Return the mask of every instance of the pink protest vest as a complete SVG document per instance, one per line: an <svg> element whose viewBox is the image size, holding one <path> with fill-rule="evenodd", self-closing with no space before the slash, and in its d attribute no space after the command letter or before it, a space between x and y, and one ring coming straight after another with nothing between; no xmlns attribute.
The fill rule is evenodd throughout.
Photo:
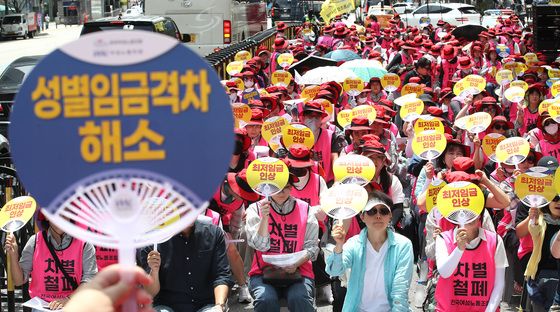
<svg viewBox="0 0 560 312"><path fill-rule="evenodd" d="M537 109L537 111L533 113L526 107L524 109L523 121L523 125L519 130L521 136L522 136L530 130L535 128L537 123L537 121L539 114ZM515 108L516 106L517 105L512 105L512 110L514 106Z"/></svg>
<svg viewBox="0 0 560 312"><path fill-rule="evenodd" d="M210 209L206 209L205 216L210 217L212 220L212 224L218 226L220 221L220 214Z"/></svg>
<svg viewBox="0 0 560 312"><path fill-rule="evenodd" d="M118 263L118 251L114 249L107 248L96 246L95 245L96 255L96 259L98 270L99 271L100 271L104 268L110 265Z"/></svg>
<svg viewBox="0 0 560 312"><path fill-rule="evenodd" d="M406 56L403 52L399 52L401 56L401 60L402 60L400 64L404 66L405 66L409 65L413 63L413 58L410 56ZM405 71L400 75L401 81L404 81L404 79L409 72L408 70L406 71Z"/></svg>
<svg viewBox="0 0 560 312"><path fill-rule="evenodd" d="M451 87L451 84L452 78L457 68L457 62L453 63L451 63L447 60L442 58L442 62L441 66L443 73L442 85L441 88Z"/></svg>
<svg viewBox="0 0 560 312"><path fill-rule="evenodd" d="M560 142L556 143L552 143L546 140L540 140L539 143L541 151L542 154L546 156L552 156L558 159L560 159Z"/></svg>
<svg viewBox="0 0 560 312"><path fill-rule="evenodd" d="M497 245L497 239L496 234L484 229L487 241L481 240L479 246L473 250L465 249L456 270L452 276L448 278L439 278L436 288L435 296L437 300L436 312L484 312L489 300L494 286L495 272L495 262L494 258ZM453 230L441 233L441 236L444 240L449 254L455 249L456 245L453 241Z"/></svg>
<svg viewBox="0 0 560 312"><path fill-rule="evenodd" d="M270 265L262 260L262 254L282 254L299 252L303 250L304 240L306 229L309 207L309 205L303 201L296 199L295 207L292 212L286 215L280 215L274 209L270 209L270 215L268 228L270 235L270 249L265 253L255 250L253 261L249 276L262 275L262 268ZM302 276L314 279L314 276L311 261L307 261L300 266L299 269ZM283 240L278 231L278 226L282 230ZM274 219L277 225L273 225L272 219ZM283 244L285 239L287 245Z"/></svg>
<svg viewBox="0 0 560 312"><path fill-rule="evenodd" d="M291 194L292 197L299 199L307 203L312 206L319 205L320 179L318 174L310 172L309 180L302 190L297 190L296 187L292 187Z"/></svg>
<svg viewBox="0 0 560 312"><path fill-rule="evenodd" d="M349 154L354 152L354 144L352 144L345 146L344 149L343 148L345 154Z"/></svg>
<svg viewBox="0 0 560 312"><path fill-rule="evenodd" d="M321 129L319 137L316 141L313 150L319 163L323 169L325 173L325 179L327 183L334 180L334 176L332 168L331 159L331 146L333 131L326 129Z"/></svg>
<svg viewBox="0 0 560 312"><path fill-rule="evenodd" d="M48 302L67 297L73 293L72 285L64 276L62 272L58 269L52 256L45 242L46 232L40 232L35 235L35 248L33 256L33 267L31 273L31 280L29 288L29 294L31 298L38 297ZM60 251L56 250L55 251L63 267L71 278L75 280L76 284L79 285L82 277L82 265L84 242L73 237L71 244L65 249Z"/></svg>

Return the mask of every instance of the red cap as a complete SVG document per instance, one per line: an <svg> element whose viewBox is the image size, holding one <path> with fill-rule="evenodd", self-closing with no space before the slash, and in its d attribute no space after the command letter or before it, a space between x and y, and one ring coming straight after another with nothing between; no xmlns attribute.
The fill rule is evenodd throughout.
<svg viewBox="0 0 560 312"><path fill-rule="evenodd" d="M228 184L232 191L243 199L249 201L256 201L259 199L259 195L253 192L247 181L246 173L246 169L242 169L239 173L228 173L227 178Z"/></svg>
<svg viewBox="0 0 560 312"><path fill-rule="evenodd" d="M297 168L303 168L310 167L314 165L314 163L311 159L311 154L309 148L302 144L297 143L292 145L291 145L289 149L287 158L287 162L290 167Z"/></svg>

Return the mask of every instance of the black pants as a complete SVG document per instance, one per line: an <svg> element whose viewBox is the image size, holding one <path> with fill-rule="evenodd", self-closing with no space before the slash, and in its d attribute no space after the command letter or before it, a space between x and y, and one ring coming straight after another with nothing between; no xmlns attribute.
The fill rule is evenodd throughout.
<svg viewBox="0 0 560 312"><path fill-rule="evenodd" d="M341 286L341 281L337 278L335 278L331 283L331 287L334 301L333 302L333 312L341 312L343 307L344 302L347 290L347 288Z"/></svg>

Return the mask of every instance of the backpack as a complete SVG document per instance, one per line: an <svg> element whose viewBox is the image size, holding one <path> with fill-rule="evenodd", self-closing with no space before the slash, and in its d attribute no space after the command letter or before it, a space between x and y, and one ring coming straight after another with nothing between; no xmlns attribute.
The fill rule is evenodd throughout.
<svg viewBox="0 0 560 312"><path fill-rule="evenodd" d="M435 294L436 290L437 282L439 278L439 274L436 268L435 270L434 268L432 277L428 280L426 288L426 297L423 303L422 307L422 311L425 312L434 312L436 307L436 299Z"/></svg>

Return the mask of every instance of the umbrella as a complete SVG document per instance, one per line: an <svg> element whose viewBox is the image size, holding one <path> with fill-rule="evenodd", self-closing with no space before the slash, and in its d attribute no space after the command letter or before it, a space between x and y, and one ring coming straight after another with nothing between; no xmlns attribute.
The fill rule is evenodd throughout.
<svg viewBox="0 0 560 312"><path fill-rule="evenodd" d="M300 77L298 84L314 85L318 85L327 82L331 81L342 82L347 78L355 78L358 76L350 70L334 66L326 66L324 67L319 67L309 71L307 73Z"/></svg>
<svg viewBox="0 0 560 312"><path fill-rule="evenodd" d="M360 55L359 55L352 51L348 50L336 50L326 54L325 57L329 58L336 61L348 61L357 59L361 59Z"/></svg>
<svg viewBox="0 0 560 312"><path fill-rule="evenodd" d="M387 72L387 71L379 61L375 60L370 60L360 59L358 60L354 60L343 63L340 67L341 68L349 69L353 72L360 78L367 83L372 77L376 77L380 78L384 76Z"/></svg>
<svg viewBox="0 0 560 312"><path fill-rule="evenodd" d="M483 31L487 31L487 28L484 27L480 25L471 24L467 24L465 25L461 25L452 30L451 34L457 38L463 38L467 40L472 41L478 40L478 35Z"/></svg>
<svg viewBox="0 0 560 312"><path fill-rule="evenodd" d="M330 66L337 66L337 61L327 58L319 57L314 55L310 55L296 63L291 65L289 69L292 73L296 71L299 73L304 73L309 70L319 67Z"/></svg>

